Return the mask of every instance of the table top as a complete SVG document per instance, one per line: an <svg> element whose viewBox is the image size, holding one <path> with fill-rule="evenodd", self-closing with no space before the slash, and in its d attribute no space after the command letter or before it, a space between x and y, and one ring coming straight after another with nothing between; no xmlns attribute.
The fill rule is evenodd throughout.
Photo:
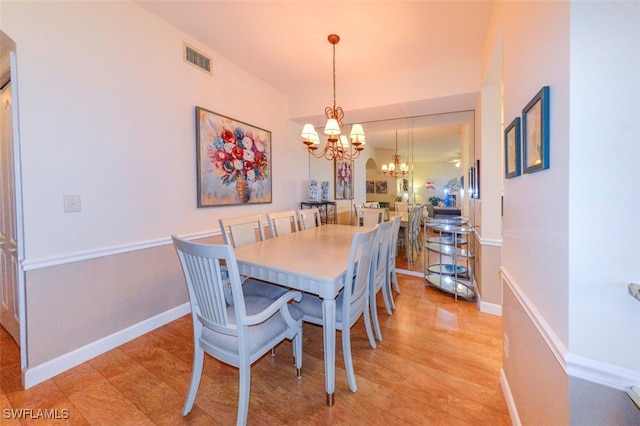
<svg viewBox="0 0 640 426"><path fill-rule="evenodd" d="M343 286L344 275L346 272L353 236L369 229L347 225L328 224L301 231L283 235L252 244L245 245L234 249L240 272L245 275L320 295L324 298L335 298L339 291Z"/></svg>

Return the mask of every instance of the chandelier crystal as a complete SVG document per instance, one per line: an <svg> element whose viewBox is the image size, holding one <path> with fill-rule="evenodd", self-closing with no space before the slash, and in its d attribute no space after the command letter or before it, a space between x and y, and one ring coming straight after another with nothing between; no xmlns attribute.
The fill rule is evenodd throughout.
<svg viewBox="0 0 640 426"><path fill-rule="evenodd" d="M396 131L396 151L394 155L392 155L392 162L388 164L384 164L381 168L382 173L387 176L397 179L404 177L408 172L408 167L406 163L400 163L400 156L398 152L397 129Z"/></svg>
<svg viewBox="0 0 640 426"><path fill-rule="evenodd" d="M303 143L307 146L308 152L316 158L320 158L324 157L329 160L352 159L356 159L364 148L365 143L365 135L364 130L361 124L352 124L350 134L351 144L346 136L341 135L343 124L344 113L341 107L336 105L336 78L335 55L335 45L340 41L340 37L335 34L329 34L328 41L333 45L333 107L325 107L325 114L327 121L323 132L328 135L327 142L321 150L316 152L319 147L320 141L318 134L312 124L305 124L302 131Z"/></svg>

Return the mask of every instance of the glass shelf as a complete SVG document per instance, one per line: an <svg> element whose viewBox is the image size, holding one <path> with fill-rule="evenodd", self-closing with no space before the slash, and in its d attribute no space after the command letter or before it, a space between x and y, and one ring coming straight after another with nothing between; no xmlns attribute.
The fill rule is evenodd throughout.
<svg viewBox="0 0 640 426"><path fill-rule="evenodd" d="M476 296L473 290L470 286L462 281L456 280L450 276L435 274L428 274L426 277L427 282L431 285L449 293L471 300Z"/></svg>
<svg viewBox="0 0 640 426"><path fill-rule="evenodd" d="M468 268L461 265L457 265L457 270L458 271L454 270L454 265L449 263L450 264L444 263L438 263L436 264L432 264L427 267L426 272L436 274L448 275L452 276L457 274L459 276L468 276Z"/></svg>

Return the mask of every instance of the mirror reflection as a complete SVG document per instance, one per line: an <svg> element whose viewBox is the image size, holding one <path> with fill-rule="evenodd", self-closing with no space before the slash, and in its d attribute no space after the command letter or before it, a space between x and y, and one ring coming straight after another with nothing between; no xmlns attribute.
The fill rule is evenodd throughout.
<svg viewBox="0 0 640 426"><path fill-rule="evenodd" d="M474 111L469 111L456 112L376 121L362 123L366 133L365 149L353 165L353 199L336 199L340 223L354 223L354 205L375 201L389 210L390 214L409 205L424 205L425 215L457 215L468 216L472 214L469 201L467 172L474 158ZM334 163L324 160L310 157L310 180L328 181L330 186L330 199L334 201L335 175ZM403 247L398 247L397 268L410 272L422 274L423 265L422 252L411 257Z"/></svg>

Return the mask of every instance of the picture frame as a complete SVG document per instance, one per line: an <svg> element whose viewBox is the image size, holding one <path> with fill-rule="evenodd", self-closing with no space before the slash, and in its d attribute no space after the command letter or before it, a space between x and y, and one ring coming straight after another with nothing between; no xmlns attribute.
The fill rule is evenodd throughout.
<svg viewBox="0 0 640 426"><path fill-rule="evenodd" d="M516 117L505 129L504 134L505 169L505 178L509 179L521 175L521 140L520 117Z"/></svg>
<svg viewBox="0 0 640 426"><path fill-rule="evenodd" d="M473 198L480 199L480 193L481 195L480 188L480 159L477 159L475 164L474 171L474 194Z"/></svg>
<svg viewBox="0 0 640 426"><path fill-rule="evenodd" d="M341 159L337 159L334 161L335 175L335 200L346 199L353 199L353 172L354 168L353 164L353 160Z"/></svg>
<svg viewBox="0 0 640 426"><path fill-rule="evenodd" d="M522 111L522 146L523 168L524 173L532 173L549 168L550 153L549 132L549 118L550 114L549 107L549 86L544 86L531 100Z"/></svg>
<svg viewBox="0 0 640 426"><path fill-rule="evenodd" d="M437 190L436 181L433 179L427 179L426 178L425 183L426 192L436 192Z"/></svg>
<svg viewBox="0 0 640 426"><path fill-rule="evenodd" d="M376 181L376 193L381 194L387 194L387 181Z"/></svg>
<svg viewBox="0 0 640 426"><path fill-rule="evenodd" d="M271 131L249 124L217 113L196 105L195 112L196 135L197 201L198 208L250 204L272 203Z"/></svg>
<svg viewBox="0 0 640 426"><path fill-rule="evenodd" d="M375 191L375 182L373 181L366 181L366 192L367 194L376 192Z"/></svg>

